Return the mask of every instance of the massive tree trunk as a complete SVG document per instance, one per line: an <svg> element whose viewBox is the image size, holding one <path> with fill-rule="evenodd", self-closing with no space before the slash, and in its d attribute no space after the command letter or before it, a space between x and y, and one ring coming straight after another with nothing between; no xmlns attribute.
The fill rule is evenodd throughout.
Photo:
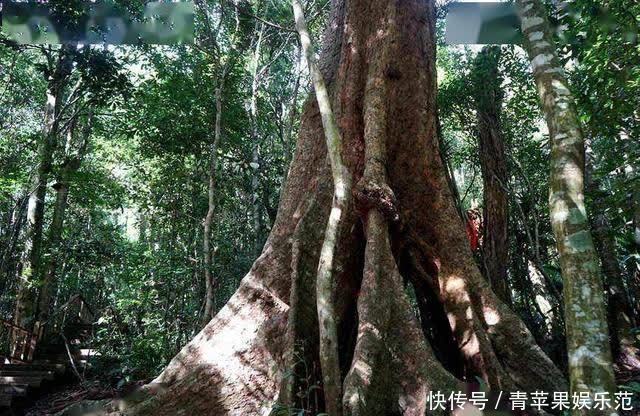
<svg viewBox="0 0 640 416"><path fill-rule="evenodd" d="M77 172L80 167L87 148L93 120L93 113L90 109L86 124L80 134L76 131L77 120L72 121L69 127L65 153L65 159L62 165L56 182L53 186L56 192L56 197L51 224L48 231L48 245L46 263L39 296L37 317L40 322L45 322L48 316L51 304L51 299L55 282L59 259L62 257L62 236L65 216L67 207L69 192L73 174Z"/></svg>
<svg viewBox="0 0 640 416"><path fill-rule="evenodd" d="M539 0L517 0L525 40L524 45L529 55L534 76L549 130L551 142L550 211L553 230L556 238L564 284L565 318L570 379L572 392L584 391L590 393L616 391L609 343L605 341L609 332L606 317L603 283L584 202L585 145L573 98L554 44L554 40L543 2ZM574 410L574 414L583 414L582 410ZM588 414L600 414L593 410Z"/></svg>
<svg viewBox="0 0 640 416"><path fill-rule="evenodd" d="M71 63L68 46L64 46L58 51L55 63L50 69L46 95L46 99L43 128L38 147L38 165L34 175L28 203L27 220L24 229L24 245L21 262L21 272L16 299L14 321L17 325L28 328L34 323L37 303L37 288L41 274L41 256L45 201L47 190L47 183L51 172L53 153L57 145L60 119L59 115L62 103L62 94L71 70Z"/></svg>
<svg viewBox="0 0 640 416"><path fill-rule="evenodd" d="M507 277L508 251L508 205L507 187L508 177L504 141L500 119L502 96L502 89L498 66L501 53L500 46L485 47L478 55L474 64L473 80L474 84L474 96L478 127L478 143L483 183L483 235L482 254L486 275L495 293L505 302L511 304L511 295Z"/></svg>
<svg viewBox="0 0 640 416"><path fill-rule="evenodd" d="M567 389L562 374L537 345L523 323L492 291L475 264L447 179L438 144L435 93L435 14L433 1L335 0L319 66L332 94L332 103L343 142L345 164L354 181L353 202L342 214L333 265L340 365L345 415L424 415L427 409L426 396L429 391L462 389L462 379L474 383L477 375L492 388L556 391ZM319 378L319 333L315 291L320 252L332 204L333 184L319 108L311 98L305 107L296 151L274 226L262 252L230 301L146 389L152 396L128 411L137 414L171 415L179 413L226 415L266 415L276 402L289 409L323 410L323 391L313 387ZM426 312L417 320L404 285L412 284L419 299L431 299L421 310ZM444 365L437 359L444 354L459 359ZM294 384L293 397L281 388ZM442 352L442 345L454 346ZM294 383L282 383L291 376Z"/></svg>

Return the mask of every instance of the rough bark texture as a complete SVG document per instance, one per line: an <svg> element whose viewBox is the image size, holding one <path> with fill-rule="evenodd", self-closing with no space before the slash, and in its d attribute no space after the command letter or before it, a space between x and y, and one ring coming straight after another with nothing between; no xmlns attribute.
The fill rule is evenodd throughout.
<svg viewBox="0 0 640 416"><path fill-rule="evenodd" d="M485 273L495 293L504 301L511 305L511 295L507 277L508 251L508 199L507 190L508 176L504 142L500 119L502 96L501 79L498 68L501 53L500 47L484 47L476 59L473 72L474 91L478 128L478 141L483 183L483 238L482 251Z"/></svg>
<svg viewBox="0 0 640 416"><path fill-rule="evenodd" d="M334 0L320 68L332 94L332 104L345 149L344 162L354 180L354 203L344 214L337 238L333 270L341 374L345 393L342 401L346 415L424 415L427 391L460 389L462 377L473 383L477 374L492 388L556 391L567 389L561 373L544 354L522 322L494 294L476 266L451 191L438 146L435 97L435 17L433 1ZM305 105L297 148L273 228L262 253L229 302L146 389L153 396L129 409L129 413L161 415L187 414L250 415L267 414L276 402L288 409L324 410L322 390L306 388L318 380L319 330L315 293L317 271L324 232L331 211L333 184L320 111L312 99ZM459 354L465 369L455 376L455 363L443 367L423 333L431 333L431 339L446 338ZM422 299L433 299L429 315L417 320L405 292L404 282L411 282Z"/></svg>
<svg viewBox="0 0 640 416"><path fill-rule="evenodd" d="M601 273L591 234L584 202L584 183L585 145L575 108L575 104L555 48L554 41L543 3L539 0L517 0L525 40L524 45L529 55L534 76L549 130L551 144L550 212L553 231L556 238L564 284L565 317L571 391L603 392L615 390L611 353L607 339L608 331Z"/></svg>

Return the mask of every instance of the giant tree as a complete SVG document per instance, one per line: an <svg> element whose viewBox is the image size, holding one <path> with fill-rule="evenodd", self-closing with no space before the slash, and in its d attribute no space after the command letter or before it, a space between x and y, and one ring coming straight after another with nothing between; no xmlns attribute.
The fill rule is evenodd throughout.
<svg viewBox="0 0 640 416"><path fill-rule="evenodd" d="M438 143L435 97L435 17L433 1L335 0L332 7L319 66L328 85L344 148L344 162L353 179L353 203L342 215L343 226L337 236L334 264L335 298L344 411L349 415L425 414L427 391L461 389L461 380L483 379L490 388L557 391L566 389L562 374L540 349L522 322L492 291L474 262L446 177ZM287 395L278 394L284 378L293 376L297 394L281 405L300 408L308 394L305 376L319 367L319 337L315 293L316 273L333 194L332 178L319 109L312 98L305 106L295 155L272 230L261 254L229 302L146 389L155 395L132 408L132 413L160 415L181 412L223 415L262 414ZM404 281L408 281L426 311L418 320L411 308ZM433 339L451 339L457 349L444 351L426 341L425 333L433 334ZM444 366L437 357L444 355L455 356L465 370L456 372L455 365ZM308 406L320 411L322 398ZM293 360L287 359L295 351L303 351Z"/></svg>

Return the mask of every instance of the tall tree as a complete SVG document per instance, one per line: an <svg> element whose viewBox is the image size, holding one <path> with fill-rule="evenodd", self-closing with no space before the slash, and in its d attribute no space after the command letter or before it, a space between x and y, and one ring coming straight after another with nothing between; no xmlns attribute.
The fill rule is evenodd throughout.
<svg viewBox="0 0 640 416"><path fill-rule="evenodd" d="M30 327L36 318L39 293L43 284L45 269L43 238L44 221L47 186L62 137L77 120L78 116L88 108L109 103L126 91L128 82L121 72L120 65L112 53L97 48L74 45L63 45L57 48L40 48L47 62L42 68L48 81L44 114L44 125L38 148L38 167L34 176L29 202L28 219L29 224L25 229L25 240L22 257L21 280L18 289L14 316L14 320L20 325Z"/></svg>
<svg viewBox="0 0 640 416"><path fill-rule="evenodd" d="M342 387L340 369L338 327L335 302L336 296L335 272L334 268L337 244L340 233L344 233L344 213L351 207L352 177L344 162L345 152L341 135L332 108L327 88L322 74L315 59L315 51L307 27L302 6L298 0L292 0L296 28L299 34L301 46L311 74L318 107L320 111L334 188L332 206L325 232L319 259L316 286L316 291L319 331L319 359L321 367L327 413L338 416L342 415Z"/></svg>
<svg viewBox="0 0 640 416"><path fill-rule="evenodd" d="M517 4L521 18L521 27L525 38L524 45L530 59L533 72L548 127L551 141L550 208L552 227L556 238L564 284L565 318L571 392L615 392L615 383L609 342L603 342L608 333L602 276L591 233L584 201L585 145L573 98L559 58L544 4L539 0L518 0ZM583 410L575 409L574 414L586 414Z"/></svg>
<svg viewBox="0 0 640 416"><path fill-rule="evenodd" d="M447 181L438 143L435 95L435 9L433 1L334 0L319 66L327 85L344 148L344 162L354 180L353 205L342 214L344 232L337 235L334 263L335 297L344 413L366 415L425 414L427 391L461 389L461 378L481 377L492 389L566 390L562 374L536 344L524 324L491 290L475 263ZM310 372L319 367L319 323L314 295L324 233L330 216L334 186L324 138L321 109L310 99L305 107L297 148L275 222L262 253L227 304L147 388L156 396L137 405L131 413L163 415L180 411L223 415L258 414L267 411L278 399L282 378L295 376L286 359L301 342L305 344L304 356L297 357ZM466 373L453 374L438 361L420 325L437 336L449 337L457 348ZM445 320L416 319L402 280L407 279L421 296L439 300L432 308ZM310 392L300 391L285 407L299 409Z"/></svg>
<svg viewBox="0 0 640 416"><path fill-rule="evenodd" d="M46 71L47 83L46 100L42 133L38 146L38 153L37 166L31 187L28 205L27 221L24 228L24 245L21 264L20 280L18 290L14 315L14 323L27 328L33 325L36 311L38 278L40 278L45 202L47 191L47 186L52 166L54 151L58 145L61 119L61 112L64 100L63 92L71 75L73 59L71 46L64 46L47 54L48 65Z"/></svg>
<svg viewBox="0 0 640 416"><path fill-rule="evenodd" d="M260 169L261 165L260 154L260 141L258 103L258 97L261 80L264 74L260 67L261 58L265 28L265 24L261 23L255 37L252 60L251 58L251 91L249 109L251 124L250 136L253 146L252 153L252 157L250 165L252 169L251 186L251 207L256 240L254 243L254 254L259 255L261 240L261 232L262 226L260 200Z"/></svg>
<svg viewBox="0 0 640 416"><path fill-rule="evenodd" d="M205 306L202 319L203 323L207 323L214 315L215 290L217 282L212 273L213 261L213 248L211 244L212 229L216 210L216 184L218 149L222 132L221 128L222 118L222 107L224 83L228 67L225 64L217 81L215 93L215 102L216 112L214 124L214 134L209 147L208 190L207 189L208 203L208 207L206 215L203 222L203 243L202 247L203 263L205 282Z"/></svg>
<svg viewBox="0 0 640 416"><path fill-rule="evenodd" d="M502 99L502 78L499 73L500 47L484 47L475 60L473 74L473 87L477 118L478 144L483 184L483 235L482 254L486 275L495 293L506 303L511 304L511 296L507 276L508 254L508 200L507 189L508 177L504 138L500 118Z"/></svg>
<svg viewBox="0 0 640 416"><path fill-rule="evenodd" d="M233 28L226 43L220 40L224 14L224 10L220 12L222 16L217 25L214 13L207 2L200 0L196 3L204 17L205 26L207 30L204 45L208 57L211 61L214 68L215 96L215 111L214 130L208 149L209 158L208 171L208 188L207 192L208 202L207 212L203 222L203 232L202 251L205 286L205 305L202 317L203 324L207 323L215 314L215 289L219 282L213 275L213 258L214 250L212 246L212 235L216 210L216 200L218 160L218 149L222 135L223 107L225 87L229 73L238 58L238 44L241 40L240 21L236 10L234 11Z"/></svg>
<svg viewBox="0 0 640 416"><path fill-rule="evenodd" d="M71 183L74 175L80 167L87 150L93 122L93 111L89 110L85 123L80 132L76 128L78 120L73 120L67 130L67 138L64 144L64 158L56 182L53 187L56 194L51 223L48 230L48 246L46 260L38 300L37 320L41 322L46 321L49 314L52 292L54 287L59 260L63 253L62 244L62 235Z"/></svg>

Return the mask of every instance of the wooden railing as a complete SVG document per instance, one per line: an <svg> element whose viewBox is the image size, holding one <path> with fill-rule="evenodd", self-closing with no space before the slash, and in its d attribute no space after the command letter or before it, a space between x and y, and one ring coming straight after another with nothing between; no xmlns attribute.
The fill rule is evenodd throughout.
<svg viewBox="0 0 640 416"><path fill-rule="evenodd" d="M71 296L69 300L58 308L44 321L36 321L32 331L7 320L0 319L0 343L4 351L0 351L0 357L11 362L32 362L38 343L42 342L47 336L63 335L68 326L78 324L93 325L95 316L91 308L80 294Z"/></svg>
<svg viewBox="0 0 640 416"><path fill-rule="evenodd" d="M30 331L16 324L6 320L0 319L0 323L2 327L1 335L2 341L5 351L2 352L7 355L3 357L11 362L30 362L33 358L38 340L41 327L36 325L34 331Z"/></svg>
<svg viewBox="0 0 640 416"><path fill-rule="evenodd" d="M68 324L92 324L95 318L95 314L89 305L80 294L72 295L69 300L58 308L44 321L39 325L44 329L39 336L39 340L46 334L59 334L64 331Z"/></svg>

